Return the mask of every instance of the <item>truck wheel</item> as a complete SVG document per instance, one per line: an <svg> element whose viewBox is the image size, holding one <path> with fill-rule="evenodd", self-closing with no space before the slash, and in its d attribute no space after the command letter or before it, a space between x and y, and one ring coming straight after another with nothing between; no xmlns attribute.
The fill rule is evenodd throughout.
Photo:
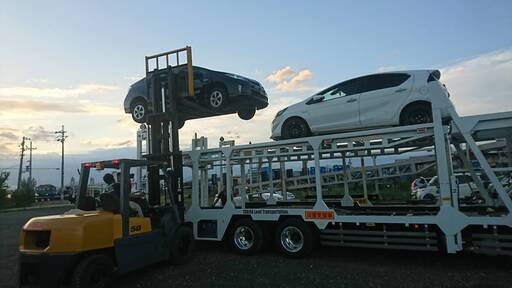
<svg viewBox="0 0 512 288"><path fill-rule="evenodd" d="M113 272L113 264L112 260L108 257L104 255L99 254L95 254L87 257L80 262L74 271L72 275L71 283L71 287L76 288L100 288L109 287L111 279Z"/></svg>
<svg viewBox="0 0 512 288"><path fill-rule="evenodd" d="M169 249L169 263L176 265L183 264L189 261L191 257L193 251L194 245L194 238L192 230L189 226L180 226L176 231L172 238Z"/></svg>
<svg viewBox="0 0 512 288"><path fill-rule="evenodd" d="M261 226L248 218L243 218L236 221L231 228L229 236L229 240L230 246L235 253L242 255L253 255L261 249L263 242L263 234Z"/></svg>
<svg viewBox="0 0 512 288"><path fill-rule="evenodd" d="M278 223L275 236L275 241L279 251L285 256L292 258L301 258L311 253L313 246L313 241L312 232L310 226L303 221L295 218L290 218Z"/></svg>

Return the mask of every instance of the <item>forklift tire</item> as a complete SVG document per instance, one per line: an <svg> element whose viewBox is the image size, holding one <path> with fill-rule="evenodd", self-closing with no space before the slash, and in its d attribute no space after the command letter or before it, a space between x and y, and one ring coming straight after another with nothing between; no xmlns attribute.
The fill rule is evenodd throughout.
<svg viewBox="0 0 512 288"><path fill-rule="evenodd" d="M263 231L260 225L256 223L250 219L246 218L242 218L233 223L232 227L231 227L228 240L231 250L240 255L248 256L252 255L261 250L263 243Z"/></svg>
<svg viewBox="0 0 512 288"><path fill-rule="evenodd" d="M288 218L278 223L275 236L275 243L280 253L289 258L302 258L310 254L313 248L313 231L309 225L300 219L294 218Z"/></svg>
<svg viewBox="0 0 512 288"><path fill-rule="evenodd" d="M169 262L174 265L178 265L183 264L189 261L191 257L193 251L194 245L194 238L192 230L189 226L181 226L177 228L177 229L171 240L169 250Z"/></svg>
<svg viewBox="0 0 512 288"><path fill-rule="evenodd" d="M88 256L79 262L72 275L71 282L71 288L102 288L109 287L111 283L111 278L113 274L114 270L113 263L111 259L107 256L100 254L94 254Z"/></svg>

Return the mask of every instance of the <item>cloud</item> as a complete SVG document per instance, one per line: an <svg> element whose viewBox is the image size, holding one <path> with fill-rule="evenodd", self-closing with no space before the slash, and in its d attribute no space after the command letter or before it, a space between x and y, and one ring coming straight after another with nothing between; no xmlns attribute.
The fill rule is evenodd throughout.
<svg viewBox="0 0 512 288"><path fill-rule="evenodd" d="M49 102L45 101L33 100L24 101L8 100L4 100L0 99L0 107L8 107L7 112L11 112L15 111L22 112L41 112L45 111L56 112L86 112L82 108L72 105L64 103ZM5 109L4 111L0 111L0 115L5 113L6 111Z"/></svg>
<svg viewBox="0 0 512 288"><path fill-rule="evenodd" d="M291 92L310 91L316 89L316 88L309 85L308 81L312 79L314 75L312 71L304 69L297 72L288 66L281 69L272 72L271 74L267 76L266 80L272 83L276 83L275 89L280 92Z"/></svg>
<svg viewBox="0 0 512 288"><path fill-rule="evenodd" d="M73 88L48 88L26 87L20 86L10 87L6 87L0 88L0 97L16 98L20 97L39 98L62 98L77 97L82 95L93 94L97 94L107 92L117 91L121 88L117 86L98 84L82 84L77 87Z"/></svg>
<svg viewBox="0 0 512 288"><path fill-rule="evenodd" d="M0 143L0 155L2 158L7 157L11 158L12 157L18 152L12 148L15 148L16 146L9 143Z"/></svg>
<svg viewBox="0 0 512 288"><path fill-rule="evenodd" d="M272 72L271 74L266 77L267 81L275 83L279 83L289 78L295 74L295 73L290 66L286 66L286 67L280 69Z"/></svg>
<svg viewBox="0 0 512 288"><path fill-rule="evenodd" d="M117 124L121 126L122 128L137 129L141 124L134 122L130 114L123 114L125 115L121 118L117 120Z"/></svg>
<svg viewBox="0 0 512 288"><path fill-rule="evenodd" d="M0 138L10 140L14 140L18 139L18 136L13 133L14 132L6 131L2 131L4 132L0 132Z"/></svg>
<svg viewBox="0 0 512 288"><path fill-rule="evenodd" d="M30 126L30 127L26 129L25 134L26 135L33 141L51 141L55 140L55 135L54 131L50 131L46 129L42 126Z"/></svg>
<svg viewBox="0 0 512 288"><path fill-rule="evenodd" d="M512 88L512 82L510 76L512 73L512 49L507 49L484 54L450 65L441 69L441 81L445 83L451 95L451 99L454 103L458 113L462 115L467 115L508 111L512 110L511 94Z"/></svg>
<svg viewBox="0 0 512 288"><path fill-rule="evenodd" d="M80 143L84 145L91 146L91 148L113 148L126 147L130 147L135 145L135 140L131 139L123 140L107 138L101 138L103 139L87 140L81 141Z"/></svg>
<svg viewBox="0 0 512 288"><path fill-rule="evenodd" d="M16 100L4 100L0 99L0 107L8 107L8 110L0 110L0 115L10 115L20 117L19 113L29 112L32 113L58 112L67 113L92 113L100 115L119 115L121 111L119 107L95 104L85 102L81 104L74 103L54 102L35 100L18 101Z"/></svg>

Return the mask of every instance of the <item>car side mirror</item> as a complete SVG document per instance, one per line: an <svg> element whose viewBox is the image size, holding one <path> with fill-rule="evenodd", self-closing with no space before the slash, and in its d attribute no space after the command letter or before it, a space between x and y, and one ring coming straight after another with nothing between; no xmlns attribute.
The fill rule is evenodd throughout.
<svg viewBox="0 0 512 288"><path fill-rule="evenodd" d="M322 95L315 95L306 103L308 104L312 104L317 103L323 101L325 97Z"/></svg>

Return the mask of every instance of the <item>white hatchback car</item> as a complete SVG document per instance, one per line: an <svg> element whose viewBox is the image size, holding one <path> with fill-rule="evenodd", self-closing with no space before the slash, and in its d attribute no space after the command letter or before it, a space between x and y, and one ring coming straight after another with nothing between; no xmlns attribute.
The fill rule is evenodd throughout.
<svg viewBox="0 0 512 288"><path fill-rule="evenodd" d="M444 84L439 81L441 74L439 70L412 70L406 71L381 73L359 77L336 84L300 102L290 106L278 112L273 120L271 138L275 140L305 137L312 135L333 133L351 130L358 130L375 127L409 125L432 122L431 101L437 97L450 97ZM448 115L447 111L442 111L443 118Z"/></svg>

